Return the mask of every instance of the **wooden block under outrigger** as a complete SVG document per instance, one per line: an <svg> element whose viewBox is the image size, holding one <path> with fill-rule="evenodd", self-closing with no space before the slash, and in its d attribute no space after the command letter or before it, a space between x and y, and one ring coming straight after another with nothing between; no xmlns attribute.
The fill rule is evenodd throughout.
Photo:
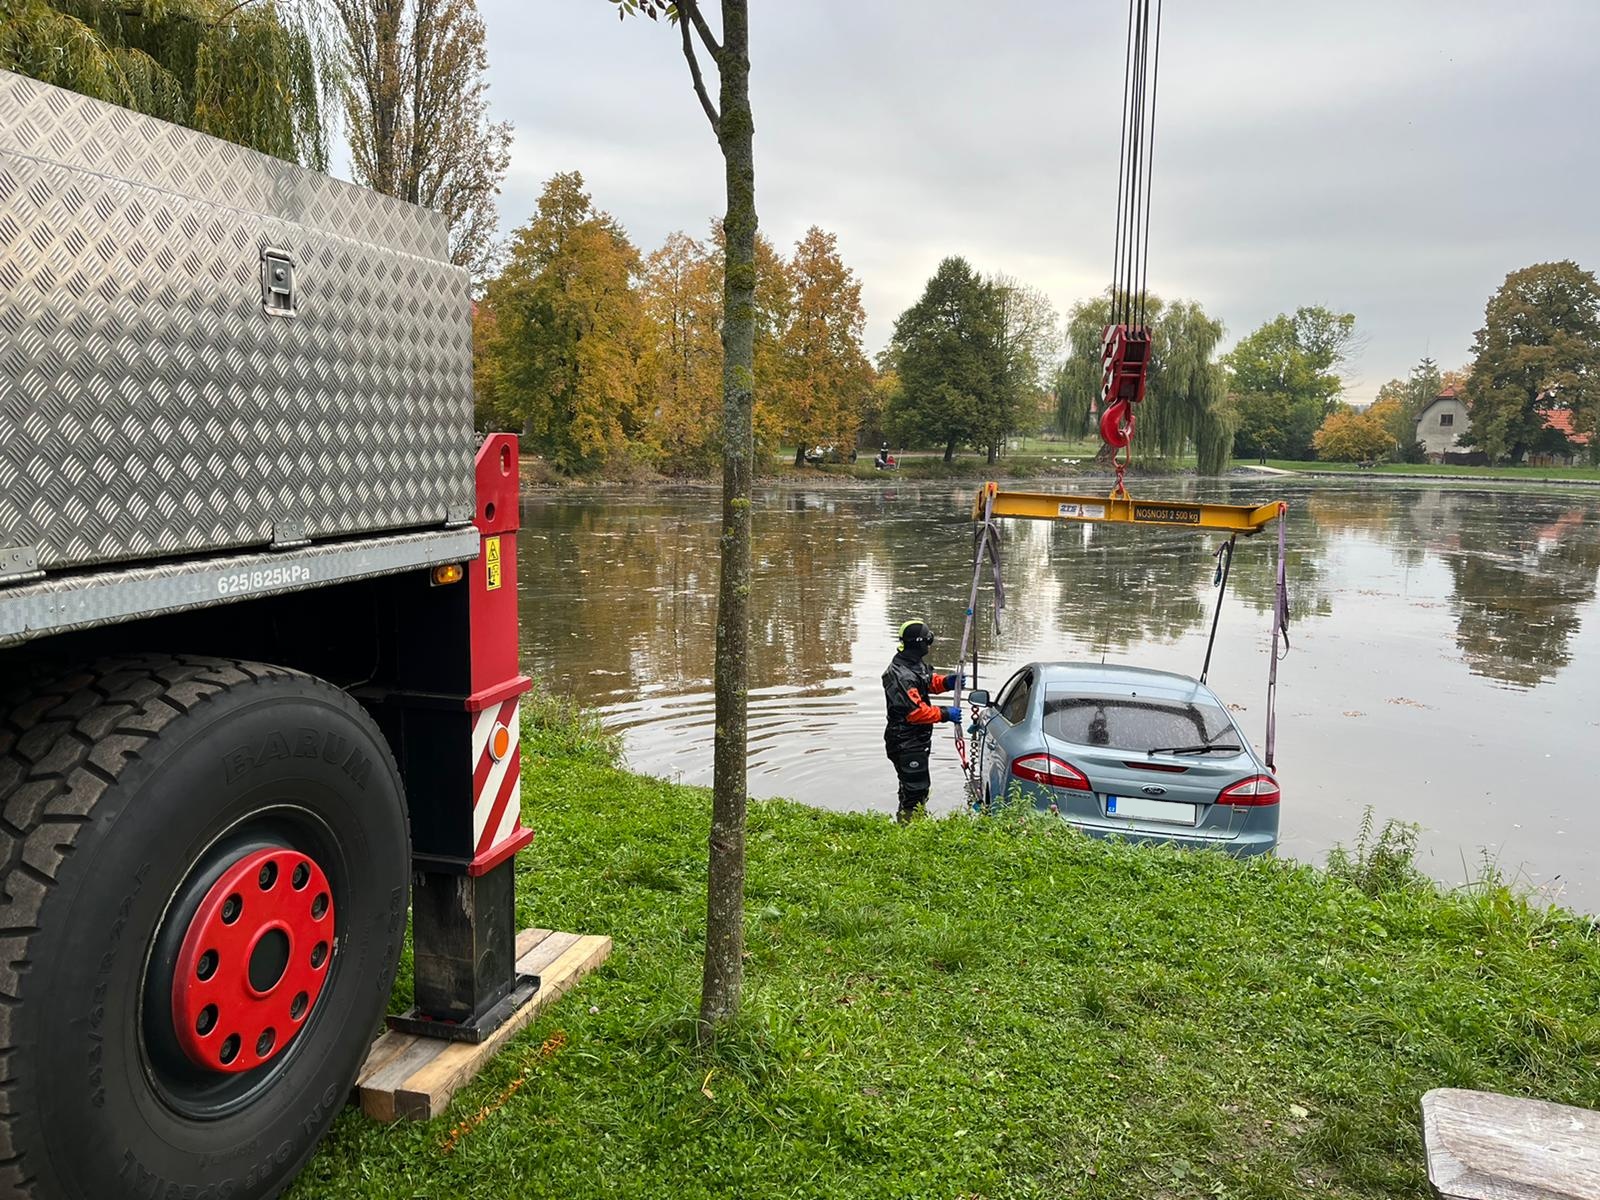
<svg viewBox="0 0 1600 1200"><path fill-rule="evenodd" d="M456 1091L469 1082L507 1041L608 958L612 948L611 938L530 928L517 934L517 973L539 976L540 988L483 1042L475 1043L416 1036L389 1030L376 1040L357 1078L359 1104L367 1116L385 1123L403 1119L429 1120L443 1112Z"/></svg>
<svg viewBox="0 0 1600 1200"><path fill-rule="evenodd" d="M975 499L972 519L981 521L988 517L1152 525L1238 533L1251 537L1280 517L1287 506L1279 500L1259 505L1237 505L1177 500L1145 500L1123 497L1058 494L1001 490L996 483L988 483Z"/></svg>

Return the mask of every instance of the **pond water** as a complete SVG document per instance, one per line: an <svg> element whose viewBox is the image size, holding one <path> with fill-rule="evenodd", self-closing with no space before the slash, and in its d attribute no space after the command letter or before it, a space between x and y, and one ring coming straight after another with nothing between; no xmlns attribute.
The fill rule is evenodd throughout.
<svg viewBox="0 0 1600 1200"><path fill-rule="evenodd" d="M1252 479L1141 485L1140 494L1244 502L1287 499L1293 647L1280 666L1278 773L1284 790L1281 852L1320 863L1331 845L1353 841L1365 810L1423 826L1423 868L1446 882L1478 874L1486 854L1507 874L1581 911L1600 910L1600 602L1600 491L1519 492L1367 482ZM942 669L956 653L971 572L970 486L911 485L875 488L772 488L756 503L753 689L750 700L750 792L839 809L894 811L895 776L882 751L884 704L879 680L902 620L925 617L941 635L932 657ZM542 686L581 698L623 732L630 767L688 783L709 783L719 494L709 488L525 495L520 556L523 666ZM1214 536L1172 530L1010 521L1005 528L1003 632L982 638L979 686L997 688L1017 665L1035 659L1098 659L1198 674L1211 622ZM1209 679L1262 747L1272 587L1268 538L1240 540ZM948 730L935 738L933 812L959 807L963 788Z"/></svg>

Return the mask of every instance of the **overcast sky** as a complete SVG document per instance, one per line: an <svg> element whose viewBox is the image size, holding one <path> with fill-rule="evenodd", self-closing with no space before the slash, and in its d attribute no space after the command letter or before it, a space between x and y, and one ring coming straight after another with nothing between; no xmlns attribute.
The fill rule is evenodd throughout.
<svg viewBox="0 0 1600 1200"><path fill-rule="evenodd" d="M1367 342L1351 373L1350 399L1364 404L1378 385L1430 352L1445 368L1464 365L1487 298L1513 268L1562 257L1600 269L1600 137L1600 0L1167 0L1163 29L1150 262L1152 291L1199 300L1237 338L1278 312L1317 302L1354 313ZM785 250L813 223L837 234L845 260L863 279L870 351L877 351L943 256L962 253L983 271L1004 271L1046 291L1062 312L1109 282L1127 5L1110 0L750 0L758 207L763 232ZM691 90L674 31L639 20L620 24L607 0L479 0L488 26L493 110L516 124L515 154L500 205L505 229L526 221L543 181L557 171L581 170L594 197L646 252L677 228L702 236L723 204L720 154Z"/></svg>

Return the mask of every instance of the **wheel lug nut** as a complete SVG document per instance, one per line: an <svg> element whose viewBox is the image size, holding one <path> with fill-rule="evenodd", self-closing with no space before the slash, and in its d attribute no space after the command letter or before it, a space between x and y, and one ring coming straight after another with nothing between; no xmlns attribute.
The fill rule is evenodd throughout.
<svg viewBox="0 0 1600 1200"><path fill-rule="evenodd" d="M294 889L298 891L303 889L309 881L310 873L308 866L303 862L296 865L292 873L291 882Z"/></svg>
<svg viewBox="0 0 1600 1200"><path fill-rule="evenodd" d="M196 971L197 978L204 982L214 976L218 965L218 953L214 950L206 950L197 964Z"/></svg>
<svg viewBox="0 0 1600 1200"><path fill-rule="evenodd" d="M196 1023L196 1032L202 1036L208 1035L215 1026L218 1014L218 1010L215 1005L207 1005L198 1016Z"/></svg>
<svg viewBox="0 0 1600 1200"><path fill-rule="evenodd" d="M220 1061L225 1064L231 1063L238 1055L242 1043L238 1033L228 1035L222 1045L219 1052Z"/></svg>
<svg viewBox="0 0 1600 1200"><path fill-rule="evenodd" d="M231 894L225 899L221 912L221 919L226 924L233 924L240 916L242 909L242 899L236 894Z"/></svg>
<svg viewBox="0 0 1600 1200"><path fill-rule="evenodd" d="M320 968L326 960L328 953L328 944L325 942L318 942L313 948L310 961L313 969Z"/></svg>
<svg viewBox="0 0 1600 1200"><path fill-rule="evenodd" d="M277 880L278 870L276 863L269 860L261 866L258 876L258 885L263 892L271 889Z"/></svg>
<svg viewBox="0 0 1600 1200"><path fill-rule="evenodd" d="M256 1055L263 1058L269 1054L275 1042L275 1031L269 1027L261 1032L256 1043Z"/></svg>

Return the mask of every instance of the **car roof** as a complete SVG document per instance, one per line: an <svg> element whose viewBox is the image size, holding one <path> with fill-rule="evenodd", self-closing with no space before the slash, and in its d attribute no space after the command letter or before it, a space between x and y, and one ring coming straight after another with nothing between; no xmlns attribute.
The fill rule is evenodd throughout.
<svg viewBox="0 0 1600 1200"><path fill-rule="evenodd" d="M1157 693L1174 698L1200 698L1216 700L1208 687L1189 676L1173 672L1133 666L1083 662L1057 661L1029 663L1048 688L1053 685L1084 689Z"/></svg>

